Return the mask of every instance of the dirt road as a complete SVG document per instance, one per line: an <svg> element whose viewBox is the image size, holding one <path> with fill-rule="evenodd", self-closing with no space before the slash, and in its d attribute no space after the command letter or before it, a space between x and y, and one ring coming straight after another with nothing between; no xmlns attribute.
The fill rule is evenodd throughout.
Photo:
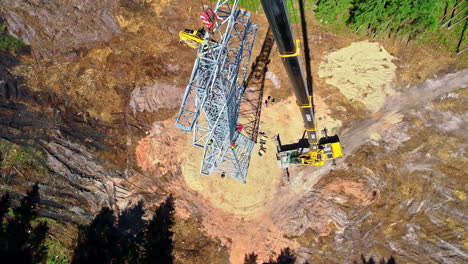
<svg viewBox="0 0 468 264"><path fill-rule="evenodd" d="M386 129L402 120L403 116L409 112L431 103L431 101L453 90L457 89L466 88L468 84L468 69L466 69L455 73L451 73L436 77L414 86L406 89L404 92L397 94L388 98L380 109L370 118L357 123L351 127L339 132L341 141L344 148L344 159L352 155L359 150L359 148L368 143L376 133L380 134L384 133ZM292 206L294 200L299 201L310 192L314 192L313 185L324 175L328 173L332 170L331 163L322 167L316 168L294 168L291 172L291 185L295 190L291 193L290 187L286 188L284 193L277 195L278 199L274 203L278 212L282 210L279 205L282 204L286 207ZM338 161L338 169L345 169L347 166L345 161Z"/></svg>
<svg viewBox="0 0 468 264"><path fill-rule="evenodd" d="M401 122L414 114L424 120L424 115L435 116L441 115L434 111L432 102L453 91L467 88L468 80L468 69L443 75L405 89L404 91L388 98L380 109L368 119L359 122L340 132L345 154L345 160L338 162L338 167L333 172L330 165L319 168L298 168L291 171L291 185L280 188L272 203L271 212L274 224L282 231L290 235L302 235L307 229L329 234L331 222L337 235L335 242L349 239L349 229L359 230L359 222L378 212L372 211L361 211L359 204L364 205L371 203L376 193L371 188L379 189L386 185L393 190L395 184L405 178L406 170L410 171L431 169L437 171L438 163L428 158L446 151L437 146L425 147L423 142L428 140L421 133L419 138L418 132L408 131L408 124ZM389 193L387 198L382 198L382 203L394 206L403 211L394 214L405 215L408 203L421 196L428 196L420 202L420 206L437 209L443 202L455 201L461 192L454 190L455 197L443 198L450 189L445 180L440 181L439 191L431 189L431 184L418 188L418 182L428 177L423 174L405 181L406 188L417 188L418 192L401 195L410 198L396 200ZM378 155L367 150L365 155L376 155L371 163L385 164L386 171L377 172L365 162L357 163L354 154L358 154L368 142L377 148L386 147L391 150L384 155L392 155L395 161L387 157L379 159ZM394 152L403 142L413 138L417 145L407 155L402 152ZM437 215L455 223L467 221L445 212L427 212L428 217L432 218ZM442 127L451 120L441 121L440 126L433 121L422 125L424 131ZM353 205L348 213L341 205L345 204L349 205L347 196L357 198L357 205ZM365 247L360 243L342 245L343 252ZM450 244L450 255L462 250L452 241L442 240L442 243ZM344 260L330 254L326 255L321 251L317 253L323 258L340 262ZM406 258L411 250L399 245L397 252ZM399 163L404 164L396 172L388 171L386 167L390 168ZM305 256L304 261L311 257L310 249L300 249ZM454 263L443 257L433 256L432 260L436 259L445 263ZM450 228L444 227L444 236L451 236ZM448 172L443 170L437 173L442 180ZM423 259L410 255L408 259L422 261ZM427 248L444 247L428 243ZM403 226L399 232L406 230L405 221L400 221ZM376 236L378 228L367 231ZM425 221L419 220L416 225L428 225ZM314 185L323 177L325 184ZM441 138L438 133L434 132L433 138ZM386 179L387 175L394 175L395 179ZM416 249L424 252L426 246ZM429 152L421 151L422 147L427 148ZM379 240L370 235L369 240ZM397 193L406 190L396 188ZM453 173L451 182L458 173ZM409 213L420 212L419 208ZM457 130L457 126L452 126L451 130ZM350 177L356 180L347 181ZM337 183L339 190L334 189ZM448 143L452 146L458 144Z"/></svg>
<svg viewBox="0 0 468 264"><path fill-rule="evenodd" d="M431 103L431 101L439 97L444 94L456 89L466 88L468 84L468 69L466 69L455 73L451 73L436 77L407 89L403 92L392 96L387 99L382 107L375 113L371 119L362 121L341 132L345 155L350 155L357 151L359 147L368 142L370 135L374 133L383 133L385 128L394 123L398 123L405 114L411 111L422 107Z"/></svg>

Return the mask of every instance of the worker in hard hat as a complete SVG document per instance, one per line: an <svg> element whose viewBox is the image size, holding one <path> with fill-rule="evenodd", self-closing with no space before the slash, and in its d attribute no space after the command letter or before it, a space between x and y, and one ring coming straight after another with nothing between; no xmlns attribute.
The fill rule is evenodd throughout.
<svg viewBox="0 0 468 264"><path fill-rule="evenodd" d="M258 152L258 153L259 156L263 156L266 152L266 148L265 148L262 146L261 146Z"/></svg>

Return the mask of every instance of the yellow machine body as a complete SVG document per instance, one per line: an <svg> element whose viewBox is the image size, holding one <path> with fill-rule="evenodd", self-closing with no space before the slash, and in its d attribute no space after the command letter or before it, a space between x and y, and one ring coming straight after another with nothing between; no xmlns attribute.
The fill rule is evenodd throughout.
<svg viewBox="0 0 468 264"><path fill-rule="evenodd" d="M332 153L333 157L332 157L333 159L342 157L343 155L341 144L340 142L330 143L332 149Z"/></svg>
<svg viewBox="0 0 468 264"><path fill-rule="evenodd" d="M297 156L301 159L301 164L306 165L323 166L326 160L332 160L343 156L340 142L335 142L331 143L320 145L317 151L310 151L306 154L301 154Z"/></svg>
<svg viewBox="0 0 468 264"><path fill-rule="evenodd" d="M333 160L342 157L343 155L341 144L338 137L335 136L331 137L326 137L322 138L322 143L319 143L316 145L306 147L298 146L292 149L286 150L280 150L277 155L277 158L279 163L279 167L283 168L287 168L294 165L302 165L323 166L327 160ZM279 145L280 149L282 147Z"/></svg>
<svg viewBox="0 0 468 264"><path fill-rule="evenodd" d="M202 29L196 31L187 29L183 30L185 31L180 31L179 34L180 41L190 47L195 48L193 49L198 49L203 42L204 40L205 31L206 30Z"/></svg>

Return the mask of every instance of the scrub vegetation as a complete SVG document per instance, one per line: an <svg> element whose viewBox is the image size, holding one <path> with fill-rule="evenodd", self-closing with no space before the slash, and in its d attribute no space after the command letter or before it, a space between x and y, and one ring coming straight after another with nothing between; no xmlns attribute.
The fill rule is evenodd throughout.
<svg viewBox="0 0 468 264"><path fill-rule="evenodd" d="M371 36L375 38L396 37L406 38L409 41L416 39L423 42L434 42L447 48L452 51L456 51L466 46L465 33L467 24L466 20L453 27L453 29L449 29L450 26L466 16L468 3L458 0L432 0L422 1L400 0L345 0L341 1L333 0L319 0L316 4L315 14L321 23L339 32L346 31L350 31ZM451 22L447 22L458 13L461 14Z"/></svg>
<svg viewBox="0 0 468 264"><path fill-rule="evenodd" d="M22 49L26 47L26 44L24 43L20 40L8 34L6 24L1 22L1 19L0 21L0 51L3 51L13 53L19 53Z"/></svg>

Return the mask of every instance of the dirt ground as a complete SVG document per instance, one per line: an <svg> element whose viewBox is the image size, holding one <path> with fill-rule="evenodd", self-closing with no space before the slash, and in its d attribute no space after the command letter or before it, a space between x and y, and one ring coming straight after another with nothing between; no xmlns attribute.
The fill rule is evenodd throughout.
<svg viewBox="0 0 468 264"><path fill-rule="evenodd" d="M229 178L222 178L218 175L207 177L199 174L202 150L191 145L191 135L181 136L177 145L184 145L185 152L173 152L181 162L182 180L179 187L175 189L183 201L191 196L190 204L199 203L196 212L202 216L203 232L219 240L230 249L230 263L242 263L245 254L253 251L259 255L259 260L266 260L282 248L289 247L298 252L300 244L293 238L284 235L299 234L311 229L319 237L326 237L346 227L346 221L337 216L340 212L327 200L332 200L340 204L355 204L359 206L368 206L373 200L372 189L359 179L343 180L337 179L318 185L317 190L322 196L322 200L303 202L304 194L316 189L312 187L329 171L328 167L317 170L299 168L292 170L293 179L286 187L282 180L283 171L276 166L275 147L271 139L275 134L280 134L283 142L295 142L302 136L303 124L288 82L279 59L273 55L269 69L270 73L265 85L265 96L272 95L277 101L262 110L260 130L266 133L270 138L267 144L267 154L262 157L257 156L254 148L246 185ZM352 43L352 38L338 37L312 26L313 33L312 42L320 42L319 52L313 52L314 67L319 70L318 75L330 78L315 77L314 99L317 109L319 127L338 132L344 130L343 126L378 111L387 98L403 88L397 85L405 82L405 75L412 71L407 66L417 62L415 56L408 58L398 53L390 54L385 51L385 43L369 42L360 42ZM362 141L356 144L360 146L370 139L380 140L382 129L375 132L363 135ZM401 121L402 115L394 114L385 116L385 122L388 127ZM260 20L259 40L265 32L265 21ZM147 150L144 155L166 152L159 149L151 151ZM432 68L421 73L427 76L437 70ZM301 215L302 218L288 217L288 213ZM368 88L367 92L359 88L364 85ZM258 41L254 50L259 51ZM435 65L438 58L432 57ZM346 62L354 59L354 63Z"/></svg>
<svg viewBox="0 0 468 264"><path fill-rule="evenodd" d="M386 182L372 183L381 171L363 166L379 151L408 136L400 123L414 118L407 113L392 113L392 107L408 110L415 106L409 103L399 106L400 98L392 97L412 88L414 84L456 68L457 58L452 55L393 40L367 42L364 37L353 35L335 35L324 30L314 19L312 11L308 11L314 82L314 95L319 129L326 128L343 138L345 151L349 156L339 162L341 168L333 170L328 166L320 168L295 168L291 170L291 183L283 183L283 171L277 167L272 137L279 133L284 143L296 142L302 135L303 125L286 74L274 47L265 88L265 97L271 95L277 101L262 110L260 129L268 135L267 154L261 158L256 154L258 146L254 149L246 184L215 175L208 177L199 175L201 150L191 145L191 135L183 133L174 128L175 116L196 56L195 51L178 43L177 32L184 28L198 28L199 5L190 1L148 0L149 6L119 8L116 19L124 32L113 37L105 46L83 51L79 60L66 63L27 61L16 69L16 73L25 77L31 87L37 89L54 89L82 108L84 114L109 123L122 122L117 114L130 111L143 123L141 134L129 135L125 143L127 152L133 152L138 170L128 179L134 199L143 197L147 204L154 205L160 198L159 193L173 193L176 198L177 216L187 220L194 216L199 217L203 233L225 245L229 251L230 262L234 264L242 263L245 254L253 252L259 255L259 260L266 260L286 246L304 255L303 260L316 255L323 255L338 239L352 240L346 231L351 222L360 223L351 217L367 207L377 211L384 201L375 204ZM260 26L251 60L258 54L267 29L267 22L260 10L252 14L253 20ZM348 258L357 257L368 248L361 244L352 246ZM418 188L419 181L405 185L405 198L411 199L411 188ZM393 237L403 232L401 228L394 232L389 227L383 231ZM451 100L437 105L441 109L450 109ZM397 171L392 174L396 183L403 174ZM370 142L377 150L368 150L364 145ZM363 232L372 229L372 223L367 222ZM464 190L458 190L457 197L466 197ZM392 252L382 246L379 254ZM164 97L154 101L152 96ZM388 107L381 112L380 106ZM347 63L351 59L359 62ZM370 61L376 64L368 67Z"/></svg>

